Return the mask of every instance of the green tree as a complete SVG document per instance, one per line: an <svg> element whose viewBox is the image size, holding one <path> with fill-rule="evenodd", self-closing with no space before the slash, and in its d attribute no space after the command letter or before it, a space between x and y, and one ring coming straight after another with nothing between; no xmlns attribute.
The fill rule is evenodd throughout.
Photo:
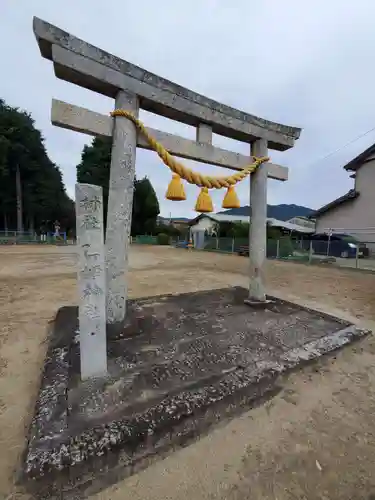
<svg viewBox="0 0 375 500"><path fill-rule="evenodd" d="M235 222L237 223L225 222L220 222L220 236L232 237L237 238L249 238L249 223Z"/></svg>
<svg viewBox="0 0 375 500"><path fill-rule="evenodd" d="M154 230L154 234L157 235L161 233L167 234L169 236L174 238L183 236L186 232L185 230L185 232L179 228L176 227L172 224L161 224L159 223Z"/></svg>
<svg viewBox="0 0 375 500"><path fill-rule="evenodd" d="M77 178L78 182L89 183L102 186L103 190L104 219L106 225L109 185L111 154L111 140L108 138L94 138L91 145L86 145L83 150L80 163L77 167ZM157 197L152 185L149 179L146 177L139 180L135 179L134 184L134 188L131 235L150 234L155 233L157 216L159 215L159 205Z"/></svg>
<svg viewBox="0 0 375 500"><path fill-rule="evenodd" d="M92 184L102 186L103 191L104 222L106 225L109 185L109 178L111 155L111 142L109 138L99 138L95 137L93 140L91 145L85 145L81 157L81 161L77 167L77 182Z"/></svg>
<svg viewBox="0 0 375 500"><path fill-rule="evenodd" d="M220 222L219 225L219 232L218 236L221 237L233 237L235 232L235 224L231 222Z"/></svg>
<svg viewBox="0 0 375 500"><path fill-rule="evenodd" d="M220 222L220 232L219 236L222 237L249 238L249 223L238 222L234 223L230 222ZM275 227L271 226L267 222L267 239L279 239L283 234L280 228Z"/></svg>
<svg viewBox="0 0 375 500"><path fill-rule="evenodd" d="M149 179L146 177L139 180L135 180L135 184L133 204L132 223L132 234L135 235L140 234L155 233L157 217L160 213L158 200L154 189Z"/></svg>
<svg viewBox="0 0 375 500"><path fill-rule="evenodd" d="M278 227L274 227L268 224L267 225L267 239L271 239L276 240L280 239L283 235L281 228Z"/></svg>
<svg viewBox="0 0 375 500"><path fill-rule="evenodd" d="M40 131L35 128L33 119L28 113L7 105L4 101L0 99L0 210L1 214L0 229L21 229L25 227L31 229L37 228L43 223L51 230L54 221L59 219L62 229L67 229L74 226L74 203L66 194L60 170L48 157Z"/></svg>

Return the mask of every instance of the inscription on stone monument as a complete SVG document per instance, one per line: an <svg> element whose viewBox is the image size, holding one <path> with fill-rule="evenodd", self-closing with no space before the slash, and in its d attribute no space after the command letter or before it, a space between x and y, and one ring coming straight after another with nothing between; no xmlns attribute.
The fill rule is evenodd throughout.
<svg viewBox="0 0 375 500"><path fill-rule="evenodd" d="M106 334L106 295L104 238L102 192L102 187L86 184L76 184L77 247L79 256L78 285L80 298L79 307L79 330L81 365L81 379L105 375L107 371Z"/></svg>

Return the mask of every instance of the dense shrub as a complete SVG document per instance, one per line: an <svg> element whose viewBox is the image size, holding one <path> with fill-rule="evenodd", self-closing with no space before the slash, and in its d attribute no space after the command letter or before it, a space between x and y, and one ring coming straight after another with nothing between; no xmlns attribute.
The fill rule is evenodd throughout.
<svg viewBox="0 0 375 500"><path fill-rule="evenodd" d="M284 236L279 239L279 257L287 257L293 255L293 250L294 250L291 238L288 236Z"/></svg>
<svg viewBox="0 0 375 500"><path fill-rule="evenodd" d="M152 233L156 235L163 233L175 238L180 237L181 235L181 231L177 228L175 227L171 224L159 224Z"/></svg>
<svg viewBox="0 0 375 500"><path fill-rule="evenodd" d="M170 240L170 236L167 234L163 233L159 233L157 236L157 241L159 245L168 245Z"/></svg>

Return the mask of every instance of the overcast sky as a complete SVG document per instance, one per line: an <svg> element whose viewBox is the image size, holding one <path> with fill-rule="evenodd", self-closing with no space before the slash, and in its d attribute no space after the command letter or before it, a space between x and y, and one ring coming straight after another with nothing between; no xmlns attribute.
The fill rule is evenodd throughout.
<svg viewBox="0 0 375 500"><path fill-rule="evenodd" d="M54 75L52 63L41 57L32 30L32 19L35 15L111 53L198 92L240 109L273 121L303 128L302 134L294 149L282 153L270 151L271 160L290 168L288 182L269 181L268 202L272 204L291 203L317 208L346 192L353 182L342 168L344 164L375 141L375 131L324 161L316 162L327 154L375 126L375 28L375 0L254 0L165 0L158 2L147 0L54 0L0 0L0 95L8 104L29 110L46 139L46 146L51 159L60 166L68 193L73 196L76 171L84 144L91 141L91 137L54 127L50 123L50 107L52 97L107 114L113 107L113 100L59 80ZM192 216L198 188L189 185L187 202L166 202L164 195L171 174L154 153L137 150L137 177L149 176L157 192L162 215ZM193 128L143 112L140 116L148 126L194 138ZM214 144L247 154L249 145L215 136ZM223 175L226 170L181 160L206 173ZM248 184L245 180L237 190L243 205L248 203ZM220 210L223 191L213 195L216 210Z"/></svg>

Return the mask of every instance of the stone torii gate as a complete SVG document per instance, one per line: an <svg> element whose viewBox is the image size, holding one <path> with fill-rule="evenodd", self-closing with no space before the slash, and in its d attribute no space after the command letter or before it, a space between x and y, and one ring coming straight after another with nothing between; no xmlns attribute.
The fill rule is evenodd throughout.
<svg viewBox="0 0 375 500"><path fill-rule="evenodd" d="M268 148L283 151L292 147L300 135L301 129L275 123L246 113L225 105L189 90L104 51L38 18L33 19L33 28L42 56L53 62L55 75L59 78L115 99L115 108L132 112L137 117L140 108L195 127L197 132L195 141L153 129L147 129L172 155L238 171L253 162L251 156L268 156ZM52 124L95 136L112 137L112 150L107 225L105 244L105 268L106 322L110 324L120 323L124 320L126 312L128 255L135 169L136 147L150 149L146 140L137 132L134 124L125 117L117 116L113 118L57 100L52 100ZM250 265L249 300L263 303L266 299L263 271L266 254L267 176L284 182L288 177L288 168L265 162L251 175L250 190L251 213L249 243ZM239 154L212 146L212 133L249 143L249 156ZM87 201L87 194L81 186L76 195ZM88 370L91 374L106 371L102 357L101 369ZM99 193L95 189L92 194L98 199ZM77 216L82 218L86 216L82 211ZM100 257L99 249L95 256Z"/></svg>

